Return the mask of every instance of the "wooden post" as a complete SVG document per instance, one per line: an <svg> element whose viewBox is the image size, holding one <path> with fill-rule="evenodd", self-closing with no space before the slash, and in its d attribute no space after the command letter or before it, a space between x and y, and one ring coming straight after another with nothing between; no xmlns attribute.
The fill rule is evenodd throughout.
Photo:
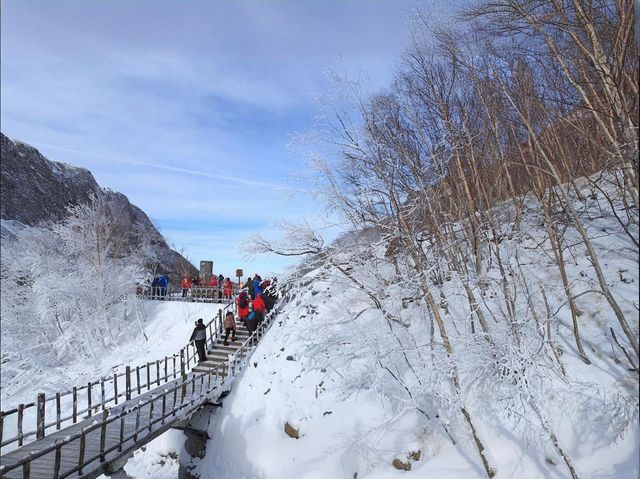
<svg viewBox="0 0 640 479"><path fill-rule="evenodd" d="M140 411L141 407L139 404L136 410L136 418L135 423L134 438L134 442L137 442L138 431L140 422Z"/></svg>
<svg viewBox="0 0 640 479"><path fill-rule="evenodd" d="M31 463L30 461L23 464L23 479L29 479L30 477L30 467Z"/></svg>
<svg viewBox="0 0 640 479"><path fill-rule="evenodd" d="M77 388L78 387L74 386L72 391L72 395L73 411L72 413L74 425L77 421Z"/></svg>
<svg viewBox="0 0 640 479"><path fill-rule="evenodd" d="M100 381L101 397L101 407L104 407L105 401L105 394L104 377L101 377ZM114 377L114 381L115 383L115 379ZM116 403L117 405L117 401L116 399Z"/></svg>
<svg viewBox="0 0 640 479"><path fill-rule="evenodd" d="M146 364L147 386L147 390L150 390L150 364L148 361Z"/></svg>
<svg viewBox="0 0 640 479"><path fill-rule="evenodd" d="M121 416L120 421L120 432L119 437L118 452L121 452L124 440L125 419L125 416Z"/></svg>
<svg viewBox="0 0 640 479"><path fill-rule="evenodd" d="M155 399L153 393L151 396L150 408L149 419L149 424L148 428L151 433L152 430L152 421L153 417L154 403Z"/></svg>
<svg viewBox="0 0 640 479"><path fill-rule="evenodd" d="M128 364L128 366L126 366L126 373L125 371L126 377L126 386L125 384L126 390L126 401L129 401L131 398L131 368Z"/></svg>
<svg viewBox="0 0 640 479"><path fill-rule="evenodd" d="M115 404L118 404L118 395L119 397L118 388L117 373L114 373L114 398Z"/></svg>
<svg viewBox="0 0 640 479"><path fill-rule="evenodd" d="M165 422L166 408L166 398L167 392L166 387L164 390L163 388L162 401L162 409L161 424L164 424Z"/></svg>
<svg viewBox="0 0 640 479"><path fill-rule="evenodd" d="M181 404L183 403L186 395L186 391L187 377L186 375L183 375L181 385L182 383L181 400Z"/></svg>
<svg viewBox="0 0 640 479"><path fill-rule="evenodd" d="M176 357L174 354L172 358L173 370L173 378L175 379L177 377L176 364Z"/></svg>
<svg viewBox="0 0 640 479"><path fill-rule="evenodd" d="M166 383L168 380L168 359L165 355L164 362L164 382Z"/></svg>
<svg viewBox="0 0 640 479"><path fill-rule="evenodd" d="M176 406L177 400L177 389L175 386L173 389L173 415L175 416L177 412Z"/></svg>
<svg viewBox="0 0 640 479"><path fill-rule="evenodd" d="M188 368L190 365L190 359L189 350L190 344L188 344L186 350L186 364Z"/></svg>
<svg viewBox="0 0 640 479"><path fill-rule="evenodd" d="M24 408L24 404L19 404L18 407L17 427L18 433L18 445L21 446L23 445L23 420Z"/></svg>
<svg viewBox="0 0 640 479"><path fill-rule="evenodd" d="M156 360L156 385L159 386L160 384L160 361L158 360Z"/></svg>
<svg viewBox="0 0 640 479"><path fill-rule="evenodd" d="M61 446L56 447L55 456L55 461L54 466L53 479L59 479L60 473L61 451Z"/></svg>
<svg viewBox="0 0 640 479"><path fill-rule="evenodd" d="M87 401L88 407L87 405L88 415L90 418L92 415L92 403L91 396L92 388L92 384L93 383L89 382L87 388L88 390Z"/></svg>
<svg viewBox="0 0 640 479"><path fill-rule="evenodd" d="M3 433L4 415L4 411L0 411L0 443L2 443Z"/></svg>
<svg viewBox="0 0 640 479"><path fill-rule="evenodd" d="M36 436L38 440L45 436L45 394L39 392L37 402L37 432Z"/></svg>
<svg viewBox="0 0 640 479"><path fill-rule="evenodd" d="M79 450L78 469L79 467L78 474L80 475L82 474L84 462L85 449L86 445L86 437L84 428L82 428L80 442Z"/></svg>
<svg viewBox="0 0 640 479"><path fill-rule="evenodd" d="M184 349L183 347L180 351L180 365L181 375L184 376L185 374L185 368L184 353Z"/></svg>
<svg viewBox="0 0 640 479"><path fill-rule="evenodd" d="M136 366L136 374L137 390L137 394L140 395L141 393L140 374L140 367L138 366Z"/></svg>
<svg viewBox="0 0 640 479"><path fill-rule="evenodd" d="M219 310L218 313L219 331L220 334L222 334L223 330L222 311L223 310Z"/></svg>
<svg viewBox="0 0 640 479"><path fill-rule="evenodd" d="M105 453L106 433L108 410L103 408L102 419L101 429L100 442L100 462L105 462Z"/></svg>
<svg viewBox="0 0 640 479"><path fill-rule="evenodd" d="M60 394L58 391L56 394L56 429L60 431L61 423L61 399Z"/></svg>

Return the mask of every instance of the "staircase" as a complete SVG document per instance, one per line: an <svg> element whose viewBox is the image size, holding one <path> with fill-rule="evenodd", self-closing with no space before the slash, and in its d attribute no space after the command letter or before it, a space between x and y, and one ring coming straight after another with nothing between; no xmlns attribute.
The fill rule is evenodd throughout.
<svg viewBox="0 0 640 479"><path fill-rule="evenodd" d="M244 324L237 320L236 325L237 329L236 334L236 341L231 341L232 335L230 335L227 347L223 343L223 337L218 338L213 345L209 344L207 351L207 360L203 362L200 362L192 368L192 372L208 372L215 369L228 361L230 355L231 355L240 349L241 345L249 338L250 335Z"/></svg>

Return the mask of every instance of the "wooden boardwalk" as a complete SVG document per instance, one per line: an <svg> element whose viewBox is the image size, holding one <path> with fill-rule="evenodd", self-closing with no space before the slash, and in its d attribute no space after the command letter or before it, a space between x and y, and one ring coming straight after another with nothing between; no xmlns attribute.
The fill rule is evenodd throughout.
<svg viewBox="0 0 640 479"><path fill-rule="evenodd" d="M186 419L205 404L217 400L230 386L230 380L246 365L249 356L270 325L275 315L274 310L251 336L242 326L238 325L238 340L224 347L221 337L217 336L207 353L207 361L198 364L192 371L125 402L103 408L101 412L23 446L0 457L0 478L93 478L110 471L112 466L145 444Z"/></svg>

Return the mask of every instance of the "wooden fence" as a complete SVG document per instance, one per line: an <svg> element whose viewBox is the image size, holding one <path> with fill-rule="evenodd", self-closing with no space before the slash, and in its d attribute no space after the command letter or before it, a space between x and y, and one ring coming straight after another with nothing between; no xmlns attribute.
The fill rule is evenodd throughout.
<svg viewBox="0 0 640 479"><path fill-rule="evenodd" d="M234 376L246 366L250 354L269 328L278 312L275 307L259 326L225 362L206 372L183 374L177 379L167 384L158 392L159 387L149 391L135 401L131 401L109 408L103 404L95 418L70 427L55 434L55 440L44 447L40 447L21 456L21 449L2 457L3 463L0 467L0 477L11 477L29 479L33 473L35 477L63 478L72 476L95 477L106 470L106 465L123 457L145 444L180 421L186 418L208 401L218 398ZM130 393L135 388L129 388Z"/></svg>
<svg viewBox="0 0 640 479"><path fill-rule="evenodd" d="M20 447L28 442L43 438L50 431L56 431L68 424L74 424L83 419L93 416L109 405L116 405L120 402L129 400L145 392L183 376L198 362L197 350L194 344L189 342L178 353L135 367L127 365L124 371L114 371L113 375L89 382L85 385L74 386L71 390L56 393L48 396L43 393L39 393L35 402L19 404L16 408L0 412L0 451L11 450L6 446ZM223 333L223 318L226 311L235 307L235 303L229 303L223 310L219 310L217 316L206 324L208 340L207 346L212 347ZM5 439L4 433L11 421L11 436Z"/></svg>

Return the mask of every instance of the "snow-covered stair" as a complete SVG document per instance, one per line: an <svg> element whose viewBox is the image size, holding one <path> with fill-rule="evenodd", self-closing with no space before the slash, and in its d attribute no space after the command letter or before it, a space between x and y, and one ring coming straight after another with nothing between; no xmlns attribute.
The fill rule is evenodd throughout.
<svg viewBox="0 0 640 479"><path fill-rule="evenodd" d="M231 335L228 340L228 346L223 345L223 339L219 338L216 342L213 348L209 348L207 351L207 361L198 363L192 370L194 372L205 372L216 368L221 364L227 361L229 356L238 350L244 342L248 339L250 335L244 324L238 321L237 324L237 328L236 341L231 341Z"/></svg>

